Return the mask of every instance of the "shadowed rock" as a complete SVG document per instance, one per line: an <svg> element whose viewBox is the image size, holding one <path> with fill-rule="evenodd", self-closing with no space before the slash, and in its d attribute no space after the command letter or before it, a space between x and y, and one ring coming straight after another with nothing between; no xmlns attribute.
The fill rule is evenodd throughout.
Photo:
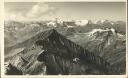
<svg viewBox="0 0 128 78"><path fill-rule="evenodd" d="M41 68L45 67L40 63L34 63L37 61L44 63L45 63L46 67L46 74L53 75L61 74L66 75L78 75L83 74L81 75L92 74L113 74L111 68L111 67L108 62L107 62L102 58L98 56L97 56L93 53L91 53L87 50L82 48L82 47L67 39L67 38L60 34L54 29L46 31L40 33L33 37L29 39L24 42L20 43L15 46L12 47L14 48L25 47L25 49L21 52L15 55L16 56L20 55L23 59L24 58L28 63L24 66L19 69L24 69L23 73L24 72L26 74L32 74L30 75L36 74L40 74L43 70L38 71L40 66L40 68ZM76 58L80 59L76 61L73 60ZM15 59L14 59L10 61L17 60ZM38 72L33 72L36 71ZM43 50L45 51L42 51Z"/></svg>

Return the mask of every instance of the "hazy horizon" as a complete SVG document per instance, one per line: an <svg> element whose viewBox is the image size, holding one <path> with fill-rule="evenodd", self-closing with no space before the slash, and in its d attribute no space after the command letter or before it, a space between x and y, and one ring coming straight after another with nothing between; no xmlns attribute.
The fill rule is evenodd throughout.
<svg viewBox="0 0 128 78"><path fill-rule="evenodd" d="M5 5L5 20L20 20L24 21L31 20L41 20L46 19L51 20L57 18L59 18L65 20L79 20L83 19L92 20L101 20L105 19L113 21L126 21L126 7L125 2L44 2L46 3L42 2L37 3L35 2L6 2Z"/></svg>

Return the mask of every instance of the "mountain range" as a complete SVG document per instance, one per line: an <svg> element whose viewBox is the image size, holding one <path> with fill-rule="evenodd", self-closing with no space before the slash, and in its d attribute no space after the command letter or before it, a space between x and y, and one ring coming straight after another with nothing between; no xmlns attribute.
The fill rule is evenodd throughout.
<svg viewBox="0 0 128 78"><path fill-rule="evenodd" d="M56 26L49 26L46 24L50 21L44 22L24 22L8 21L10 22L5 22L5 62L6 74L11 75L22 75L20 74L27 75L56 75L60 74L65 75L89 75L89 74L93 75L94 74L98 75L111 74L125 74L125 66L126 62L125 58L126 50L125 23L123 22L110 22L108 21L93 23L90 22L84 26L76 25L74 21L69 21L62 24L63 23L55 23ZM18 73L14 72L12 71L17 71Z"/></svg>

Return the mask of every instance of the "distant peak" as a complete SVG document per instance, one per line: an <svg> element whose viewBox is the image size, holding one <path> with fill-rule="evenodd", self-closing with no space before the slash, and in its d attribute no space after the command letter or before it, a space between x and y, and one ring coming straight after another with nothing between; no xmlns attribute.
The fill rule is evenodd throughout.
<svg viewBox="0 0 128 78"><path fill-rule="evenodd" d="M104 32L108 33L106 32L111 32L111 34L116 35L116 33L115 29L111 28L112 29L107 28L105 29L94 29L91 31L89 33L90 36L95 35L96 37L96 34L106 33Z"/></svg>
<svg viewBox="0 0 128 78"><path fill-rule="evenodd" d="M58 33L57 30L53 29L50 29L50 30L46 32L51 33L48 35L57 34Z"/></svg>
<svg viewBox="0 0 128 78"><path fill-rule="evenodd" d="M53 33L58 31L54 29L51 29L51 30Z"/></svg>

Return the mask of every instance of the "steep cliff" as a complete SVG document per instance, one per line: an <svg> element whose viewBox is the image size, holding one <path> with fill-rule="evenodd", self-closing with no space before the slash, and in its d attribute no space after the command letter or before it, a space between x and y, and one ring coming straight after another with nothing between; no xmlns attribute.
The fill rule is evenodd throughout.
<svg viewBox="0 0 128 78"><path fill-rule="evenodd" d="M87 74L116 74L115 70L113 69L109 63L105 59L98 56L94 53L92 53L78 45L68 39L62 35L58 33L55 29L51 29L40 33L25 41L14 46L10 48L10 50L13 54L13 50L17 49L18 48L23 48L25 49L21 51L17 53L16 53L11 57L6 57L5 60L11 64L11 65L16 67L17 69L22 70L23 74L28 75L26 74L33 75L41 74L46 75L44 74L55 75L60 74L67 75L72 74L77 75L82 74L86 75Z"/></svg>

